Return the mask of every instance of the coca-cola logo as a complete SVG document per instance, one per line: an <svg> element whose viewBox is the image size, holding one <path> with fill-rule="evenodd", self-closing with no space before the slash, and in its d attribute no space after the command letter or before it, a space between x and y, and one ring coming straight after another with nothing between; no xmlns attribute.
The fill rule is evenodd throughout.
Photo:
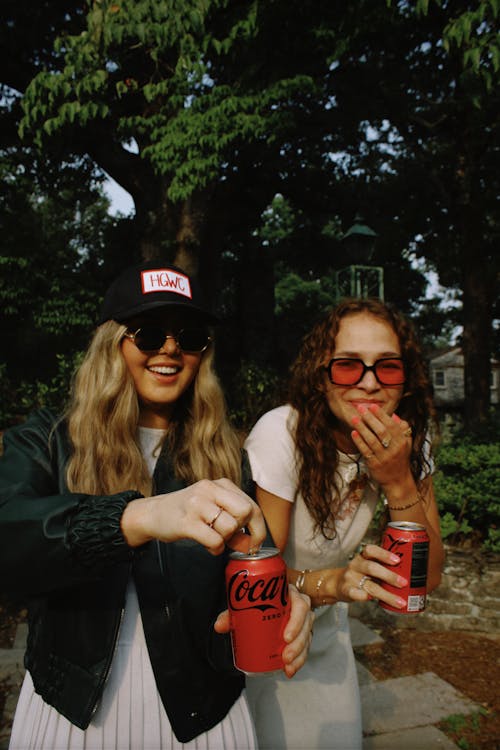
<svg viewBox="0 0 500 750"><path fill-rule="evenodd" d="M408 539L399 538L395 538L387 533L388 545L384 545L387 550L397 555L402 559L404 552L402 547L408 543Z"/></svg>
<svg viewBox="0 0 500 750"><path fill-rule="evenodd" d="M269 609L276 609L287 606L288 600L288 586L286 574L267 578L257 578L249 575L248 569L242 569L235 572L229 580L227 590L229 609L236 610L258 609L263 612Z"/></svg>

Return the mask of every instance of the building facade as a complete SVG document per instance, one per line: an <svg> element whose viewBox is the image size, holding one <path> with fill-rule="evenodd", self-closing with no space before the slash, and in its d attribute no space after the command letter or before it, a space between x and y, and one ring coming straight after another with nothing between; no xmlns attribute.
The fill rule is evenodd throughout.
<svg viewBox="0 0 500 750"><path fill-rule="evenodd" d="M434 390L434 399L437 407L461 408L464 400L464 357L460 347L455 347L430 357L429 365L431 380ZM490 382L491 394L491 404L500 404L500 361L491 359L491 378Z"/></svg>

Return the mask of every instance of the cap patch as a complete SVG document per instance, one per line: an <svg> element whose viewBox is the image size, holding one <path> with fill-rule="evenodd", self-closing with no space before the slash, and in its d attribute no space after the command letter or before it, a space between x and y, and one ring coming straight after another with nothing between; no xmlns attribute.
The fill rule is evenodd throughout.
<svg viewBox="0 0 500 750"><path fill-rule="evenodd" d="M191 300L192 296L190 281L187 276L171 269L163 269L146 270L141 272L142 289L144 294L155 292L164 292L175 293L187 297Z"/></svg>

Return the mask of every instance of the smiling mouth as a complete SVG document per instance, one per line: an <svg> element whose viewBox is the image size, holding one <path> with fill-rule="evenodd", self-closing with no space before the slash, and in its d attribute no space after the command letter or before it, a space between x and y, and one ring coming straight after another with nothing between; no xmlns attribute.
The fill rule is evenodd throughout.
<svg viewBox="0 0 500 750"><path fill-rule="evenodd" d="M174 375L180 372L181 368L177 366L151 366L146 368L151 372L162 375Z"/></svg>

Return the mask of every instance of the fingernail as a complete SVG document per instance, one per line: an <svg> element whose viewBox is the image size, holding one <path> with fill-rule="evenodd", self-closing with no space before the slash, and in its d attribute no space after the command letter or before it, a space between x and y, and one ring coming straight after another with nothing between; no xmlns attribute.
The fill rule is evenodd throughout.
<svg viewBox="0 0 500 750"><path fill-rule="evenodd" d="M391 561L392 562L396 564L400 562L400 558L398 555L391 553L390 557Z"/></svg>
<svg viewBox="0 0 500 750"><path fill-rule="evenodd" d="M408 581L404 578L402 576L398 576L397 580L399 585L402 587L408 585Z"/></svg>
<svg viewBox="0 0 500 750"><path fill-rule="evenodd" d="M359 424L360 420L361 419L357 416L353 416L351 420L352 424L356 425Z"/></svg>
<svg viewBox="0 0 500 750"><path fill-rule="evenodd" d="M351 433L351 436L355 439L359 437L359 432L357 430L353 430Z"/></svg>
<svg viewBox="0 0 500 750"><path fill-rule="evenodd" d="M379 408L377 404L373 404L369 406L369 410L373 413L375 413L377 412Z"/></svg>
<svg viewBox="0 0 500 750"><path fill-rule="evenodd" d="M392 416L393 421L395 421L397 423L401 422L401 420L396 413L393 413Z"/></svg>
<svg viewBox="0 0 500 750"><path fill-rule="evenodd" d="M397 600L397 604L400 608L404 608L406 605L407 604L406 600L402 599L403 598L398 598Z"/></svg>
<svg viewBox="0 0 500 750"><path fill-rule="evenodd" d="M362 414L366 413L367 409L364 405L361 404L357 404L359 405L356 405L357 410Z"/></svg>

